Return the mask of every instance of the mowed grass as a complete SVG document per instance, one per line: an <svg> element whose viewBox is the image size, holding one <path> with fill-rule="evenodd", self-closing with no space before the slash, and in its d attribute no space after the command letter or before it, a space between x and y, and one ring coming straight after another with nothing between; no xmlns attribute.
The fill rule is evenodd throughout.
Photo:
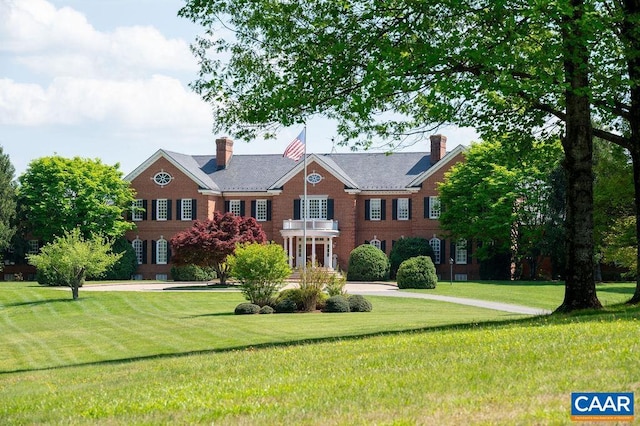
<svg viewBox="0 0 640 426"><path fill-rule="evenodd" d="M402 290L407 291L493 301L547 309L552 311L562 304L564 297L564 282L512 281L468 282L458 282L440 281L435 289L425 290ZM631 298L635 289L635 283L629 282L599 283L596 289L598 298L604 306L623 303Z"/></svg>
<svg viewBox="0 0 640 426"><path fill-rule="evenodd" d="M68 292L17 284L0 285L0 417L4 424L54 423L59 424L411 424L570 424L570 393L574 391L637 391L640 386L639 307L611 306L602 312L523 319L497 312L424 300L372 297L374 312L363 314L301 314L239 317L228 314L242 299L238 293L82 293L79 302L66 301ZM19 336L26 340L23 349L7 353L8 347L19 345Z"/></svg>

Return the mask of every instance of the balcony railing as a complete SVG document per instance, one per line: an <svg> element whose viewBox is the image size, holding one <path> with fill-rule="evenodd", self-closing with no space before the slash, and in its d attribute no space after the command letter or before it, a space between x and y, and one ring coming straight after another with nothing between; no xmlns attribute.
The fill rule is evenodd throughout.
<svg viewBox="0 0 640 426"><path fill-rule="evenodd" d="M338 231L338 220L314 219L306 219L306 225L308 230L321 230ZM300 230L304 229L304 220L283 220L283 230Z"/></svg>

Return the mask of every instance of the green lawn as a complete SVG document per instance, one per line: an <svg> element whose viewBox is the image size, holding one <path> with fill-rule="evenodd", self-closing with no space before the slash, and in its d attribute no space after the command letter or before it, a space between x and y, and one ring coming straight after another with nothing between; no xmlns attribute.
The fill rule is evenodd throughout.
<svg viewBox="0 0 640 426"><path fill-rule="evenodd" d="M408 291L494 301L521 305L552 310L561 305L564 297L564 282L495 281L489 282L452 282L444 281L437 284L436 289L426 290L402 290ZM625 283L606 283L597 285L597 296L603 305L622 303L630 299L635 289L635 283L627 282Z"/></svg>
<svg viewBox="0 0 640 426"><path fill-rule="evenodd" d="M236 316L229 314L242 299L239 293L213 292L80 292L81 299L73 303L68 292L30 284L2 283L0 289L0 418L3 424L333 424L569 424L569 398L572 391L637 391L640 383L640 309L614 305L602 312L529 319L487 310L425 300L372 297L373 313ZM544 291L529 285L530 292Z"/></svg>

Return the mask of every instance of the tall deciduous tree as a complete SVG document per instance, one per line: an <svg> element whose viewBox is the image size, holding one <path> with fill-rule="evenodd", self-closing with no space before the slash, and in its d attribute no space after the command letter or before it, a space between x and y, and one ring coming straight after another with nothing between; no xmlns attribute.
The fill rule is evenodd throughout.
<svg viewBox="0 0 640 426"><path fill-rule="evenodd" d="M14 179L15 170L8 155L4 153L2 147L0 147L0 252L8 247L16 229L14 221L16 214L16 187Z"/></svg>
<svg viewBox="0 0 640 426"><path fill-rule="evenodd" d="M465 161L454 166L445 175L445 180L439 187L443 211L440 218L441 226L451 233L455 239L462 238L480 243L477 256L484 260L497 253L511 253L512 261L519 266L526 260L534 273L540 256L552 256L551 248L555 241L550 242L546 238L549 225L562 226L563 220L552 207L554 171L558 168L562 157L562 148L558 142L537 142L525 150L510 150L505 147L506 141L495 140L472 144L465 154Z"/></svg>
<svg viewBox="0 0 640 426"><path fill-rule="evenodd" d="M57 156L34 159L26 171L19 179L18 198L23 224L26 231L46 242L50 242L67 232L78 229L84 238L89 238L93 235L100 235L113 238L122 236L128 230L134 227L133 223L126 221L124 213L130 209L134 198L134 193L128 182L124 181L118 165L113 166L105 165L99 160L77 158L69 159Z"/></svg>
<svg viewBox="0 0 640 426"><path fill-rule="evenodd" d="M192 46L201 63L201 78L192 85L205 99L215 104L216 124L240 137L254 137L257 131L272 130L279 125L292 125L320 112L338 121L338 131L348 140L360 139L353 144L368 146L375 136L401 142L391 144L391 149L445 122L474 127L487 139L506 134L529 135L546 127L551 117L560 118L567 182L567 273L565 298L560 310L599 307L593 276L593 198L591 169L592 137L590 97L599 86L590 79L590 50L602 31L612 34L595 0L531 1L526 0L492 1L465 0L298 2L190 0L179 14L205 26L207 32ZM603 50L597 60L607 61L609 55Z"/></svg>
<svg viewBox="0 0 640 426"><path fill-rule="evenodd" d="M214 267L221 284L225 284L229 273L229 268L226 262L227 256L233 254L237 244L257 242L261 243L266 242L266 235L257 221L251 217L240 217L230 213L223 214L216 211L212 219L196 221L190 229L178 233L171 238L170 242L173 252L172 261L179 265L193 264L205 267Z"/></svg>

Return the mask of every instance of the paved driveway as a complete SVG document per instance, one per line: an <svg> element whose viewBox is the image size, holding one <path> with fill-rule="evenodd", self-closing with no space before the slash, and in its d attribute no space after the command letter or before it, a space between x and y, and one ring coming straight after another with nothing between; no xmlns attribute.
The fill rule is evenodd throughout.
<svg viewBox="0 0 640 426"><path fill-rule="evenodd" d="M400 291L395 285L382 282L361 283L357 282L350 282L346 284L346 289L349 294L356 294L378 296L414 298L434 300L490 309L512 313L530 315L546 315L552 312L545 309L474 299ZM125 283L90 285L84 286L81 291L162 291L238 291L234 289L216 289L206 288L204 284L200 282L141 282L132 281Z"/></svg>

